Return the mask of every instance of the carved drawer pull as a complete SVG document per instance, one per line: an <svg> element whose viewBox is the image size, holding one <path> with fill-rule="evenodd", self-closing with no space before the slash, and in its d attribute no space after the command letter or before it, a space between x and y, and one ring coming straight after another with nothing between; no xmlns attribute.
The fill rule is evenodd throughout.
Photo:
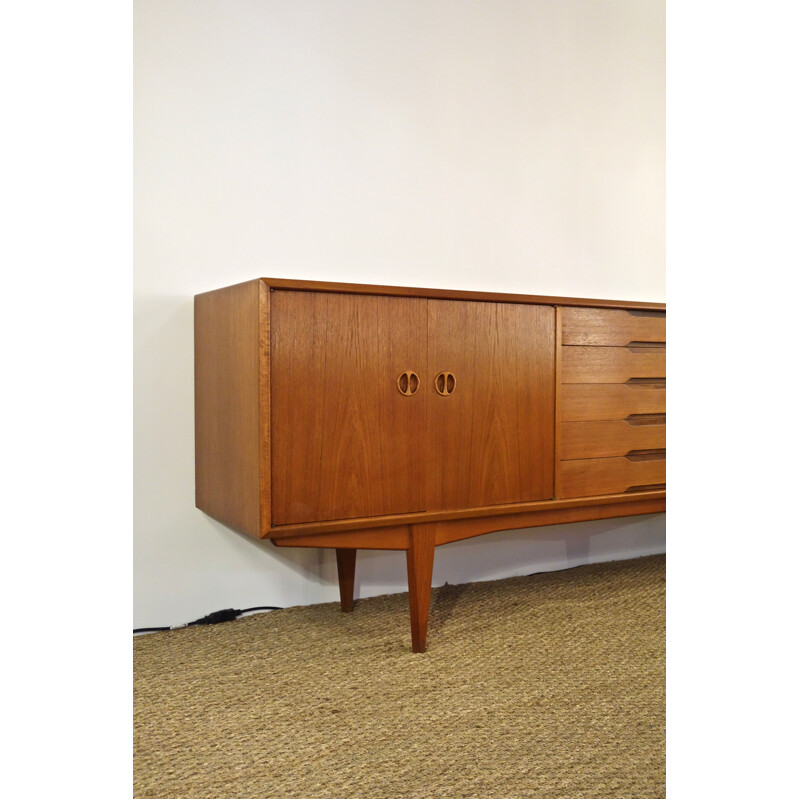
<svg viewBox="0 0 800 800"><path fill-rule="evenodd" d="M456 383L456 378L451 372L443 371L438 374L435 379L435 387L437 392L442 396L448 396L452 394L455 389Z"/></svg>
<svg viewBox="0 0 800 800"><path fill-rule="evenodd" d="M398 391L405 396L411 396L418 390L420 381L417 375L414 371L409 370L400 374L397 380Z"/></svg>

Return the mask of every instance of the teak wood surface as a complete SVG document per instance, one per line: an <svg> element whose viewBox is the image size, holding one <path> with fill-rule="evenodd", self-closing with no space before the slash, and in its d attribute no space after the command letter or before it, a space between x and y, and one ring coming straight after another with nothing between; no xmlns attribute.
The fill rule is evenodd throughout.
<svg viewBox="0 0 800 800"><path fill-rule="evenodd" d="M624 383L622 384L560 384L560 413L562 422L575 421L608 420L622 420L634 415L664 414L666 410L666 387L653 383Z"/></svg>
<svg viewBox="0 0 800 800"><path fill-rule="evenodd" d="M287 289L297 291L318 291L361 295L365 294L453 300L468 300L493 302L533 304L570 307L575 306L595 308L621 308L635 310L645 310L664 311L666 307L663 303L635 301L622 301L607 299L595 299L474 291L345 283L269 278L256 279L270 289Z"/></svg>
<svg viewBox="0 0 800 800"><path fill-rule="evenodd" d="M658 311L648 311L643 315L627 309L613 310L590 308L564 308L562 314L562 344L567 345L608 346L626 346L633 342L666 343L666 313Z"/></svg>
<svg viewBox="0 0 800 800"><path fill-rule="evenodd" d="M425 392L404 396L397 388L397 377L408 369L424 375L426 356L426 301L421 299L287 291L271 292L272 522L276 525L365 516L382 516L423 510L421 477L425 453Z"/></svg>
<svg viewBox="0 0 800 800"><path fill-rule="evenodd" d="M666 348L643 348L584 346L564 346L562 350L562 383L624 383L631 379L659 378L663 379L666 375Z"/></svg>
<svg viewBox="0 0 800 800"><path fill-rule="evenodd" d="M553 307L483 302L430 300L428 304L428 376L447 369L458 379L452 395L442 397L423 381L427 403L427 433L425 440L427 511L468 508L538 500L553 497L554 331L554 311Z"/></svg>
<svg viewBox="0 0 800 800"><path fill-rule="evenodd" d="M335 547L343 610L352 609L357 548L406 550L414 652L425 650L434 546L493 531L664 511L665 308L663 304L267 279L260 279L195 297L196 505L231 527L285 546Z"/></svg>
<svg viewBox="0 0 800 800"><path fill-rule="evenodd" d="M340 591L340 601L342 611L349 612L353 610L354 600L354 581L357 550L354 548L337 548L336 552L338 579Z"/></svg>
<svg viewBox="0 0 800 800"><path fill-rule="evenodd" d="M561 423L561 459L576 459L621 456L628 455L631 451L661 449L666 447L666 426L664 422L658 421L653 422L648 419L644 424L636 424L632 421L614 420L571 422Z"/></svg>
<svg viewBox="0 0 800 800"><path fill-rule="evenodd" d="M466 517L462 519L445 519L437 522L421 523L436 526L436 546L498 531L523 529L590 520L639 515L665 511L665 491L643 491L621 497L617 502L596 502L609 498L592 498L593 504L571 504L569 500L550 504L536 511L516 512L483 517ZM346 530L316 534L281 536L272 540L275 545L281 547L325 547L390 550L403 551L408 549L410 525L398 525L393 527L358 530Z"/></svg>
<svg viewBox="0 0 800 800"><path fill-rule="evenodd" d="M564 498L558 497L542 501L433 512L422 512L415 514L402 514L383 517L367 517L291 525L277 526L271 529L269 535L272 540L281 539L287 542L290 537L303 537L339 533L347 531L360 532L374 530L377 537L380 529L394 529L399 525L429 523L451 520L460 522L475 517L492 517L519 514L540 514L552 510L562 510L590 504L594 506L607 505L618 508L637 499L659 499L665 497L662 489L635 496L624 494L607 494L576 498Z"/></svg>
<svg viewBox="0 0 800 800"><path fill-rule="evenodd" d="M194 306L195 344L195 485L197 507L238 530L258 536L261 528L261 475L259 379L259 308L260 288L258 283L247 283L196 296Z"/></svg>
<svg viewBox="0 0 800 800"><path fill-rule="evenodd" d="M586 497L598 494L623 493L644 486L654 486L664 484L666 480L666 463L663 454L658 454L647 460L637 461L627 457L601 458L566 460L561 461L561 480L560 497L567 498Z"/></svg>
<svg viewBox="0 0 800 800"><path fill-rule="evenodd" d="M411 624L412 652L419 653L425 651L431 591L434 554L436 543L436 525L411 525L409 533L409 547L407 551L407 566L409 593L409 601Z"/></svg>

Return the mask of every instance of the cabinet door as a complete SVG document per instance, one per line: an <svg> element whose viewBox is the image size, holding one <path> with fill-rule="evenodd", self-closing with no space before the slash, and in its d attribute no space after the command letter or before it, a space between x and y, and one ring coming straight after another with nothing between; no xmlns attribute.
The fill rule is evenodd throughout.
<svg viewBox="0 0 800 800"><path fill-rule="evenodd" d="M421 474L426 399L413 376L397 383L401 374L411 371L422 377L426 355L426 301L420 299L277 290L270 293L271 373L272 522L276 525L422 511Z"/></svg>
<svg viewBox="0 0 800 800"><path fill-rule="evenodd" d="M554 468L555 314L554 307L517 304L428 300L428 412L426 446L427 509L431 511L485 506L548 499L553 496ZM437 388L436 376L443 372L450 374L440 377Z"/></svg>

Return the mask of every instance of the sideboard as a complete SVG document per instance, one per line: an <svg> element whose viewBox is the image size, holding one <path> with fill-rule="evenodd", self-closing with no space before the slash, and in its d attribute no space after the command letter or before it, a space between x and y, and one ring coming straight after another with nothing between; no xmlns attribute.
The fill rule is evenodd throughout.
<svg viewBox="0 0 800 800"><path fill-rule="evenodd" d="M425 652L435 546L496 531L665 511L665 444L666 310L664 304L361 285L262 278L195 296L196 507L230 527L285 547L335 548L342 611L352 611L357 549L406 550L413 652Z"/></svg>

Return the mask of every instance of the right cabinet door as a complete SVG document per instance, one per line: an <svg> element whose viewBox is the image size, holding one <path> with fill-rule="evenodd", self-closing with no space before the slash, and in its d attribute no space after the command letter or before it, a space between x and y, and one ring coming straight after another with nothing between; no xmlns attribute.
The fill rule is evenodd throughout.
<svg viewBox="0 0 800 800"><path fill-rule="evenodd" d="M426 508L430 511L470 508L553 498L554 480L555 309L551 306L483 302L428 300L428 339L426 469Z"/></svg>

